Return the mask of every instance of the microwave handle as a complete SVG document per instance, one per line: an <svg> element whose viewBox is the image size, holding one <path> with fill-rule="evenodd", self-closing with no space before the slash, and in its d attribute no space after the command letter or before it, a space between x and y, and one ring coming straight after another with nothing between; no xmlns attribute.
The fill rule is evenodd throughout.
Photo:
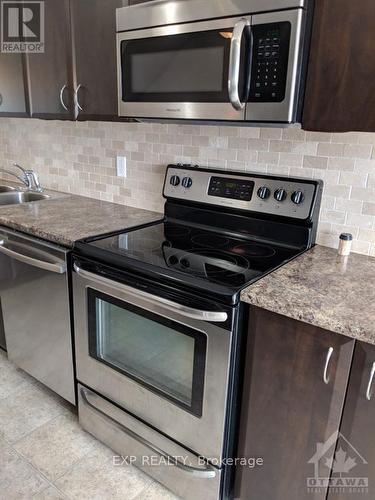
<svg viewBox="0 0 375 500"><path fill-rule="evenodd" d="M246 104L241 102L239 94L239 84L241 53L241 43L243 34L245 29L250 26L250 20L243 18L236 23L234 27L231 41L229 65L228 85L229 97L230 101L234 109L239 110L243 110Z"/></svg>
<svg viewBox="0 0 375 500"><path fill-rule="evenodd" d="M91 281L99 285L101 284L112 288L121 292L129 293L133 296L138 297L149 302L163 307L168 310L186 317L202 321L215 322L225 322L228 318L228 314L223 311L206 311L188 307L158 296L153 295L148 293L108 279L99 275L87 271L81 268L75 263L73 267L76 273L83 278Z"/></svg>

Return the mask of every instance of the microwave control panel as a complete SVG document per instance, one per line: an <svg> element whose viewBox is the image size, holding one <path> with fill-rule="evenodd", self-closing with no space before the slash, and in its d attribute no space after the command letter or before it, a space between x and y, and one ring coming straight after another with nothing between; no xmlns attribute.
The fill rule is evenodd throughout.
<svg viewBox="0 0 375 500"><path fill-rule="evenodd" d="M290 22L283 22L279 23L265 24L252 26L253 38L253 52L250 89L248 102L280 102L284 100L285 96L291 32L291 26Z"/></svg>

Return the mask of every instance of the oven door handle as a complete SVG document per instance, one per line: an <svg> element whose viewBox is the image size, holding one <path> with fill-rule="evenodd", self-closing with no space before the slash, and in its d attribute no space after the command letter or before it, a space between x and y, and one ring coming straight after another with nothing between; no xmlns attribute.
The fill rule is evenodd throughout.
<svg viewBox="0 0 375 500"><path fill-rule="evenodd" d="M80 392L83 402L93 411L105 419L110 421L117 429L123 432L149 449L160 457L162 457L167 460L169 464L172 464L181 470L196 477L208 479L216 477L216 472L214 468L208 464L204 467L200 468L187 465L181 462L176 458L170 455L154 445L152 443L124 425L116 420L89 401L87 391L81 388ZM94 396L92 393L90 396Z"/></svg>
<svg viewBox="0 0 375 500"><path fill-rule="evenodd" d="M245 29L250 26L250 19L243 18L236 23L234 27L231 41L230 50L228 85L229 98L233 108L240 111L245 107L246 103L241 102L239 94L239 83L241 59L241 47L242 37Z"/></svg>
<svg viewBox="0 0 375 500"><path fill-rule="evenodd" d="M216 311L208 311L191 308L158 296L153 295L148 293L103 277L84 270L75 263L74 266L74 270L78 275L99 285L107 286L120 292L124 292L140 298L154 304L159 305L170 311L192 319L211 322L224 322L228 320L228 315L226 312Z"/></svg>

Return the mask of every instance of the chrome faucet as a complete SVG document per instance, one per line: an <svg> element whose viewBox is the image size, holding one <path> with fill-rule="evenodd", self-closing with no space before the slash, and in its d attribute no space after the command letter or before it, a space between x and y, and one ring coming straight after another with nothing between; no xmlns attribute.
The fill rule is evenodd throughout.
<svg viewBox="0 0 375 500"><path fill-rule="evenodd" d="M30 169L27 170L14 162L13 166L21 170L22 174L20 176L9 170L4 169L0 167L0 171L1 171L9 175L14 177L25 185L29 191L43 192L43 188L41 186L39 181L38 174L34 171Z"/></svg>

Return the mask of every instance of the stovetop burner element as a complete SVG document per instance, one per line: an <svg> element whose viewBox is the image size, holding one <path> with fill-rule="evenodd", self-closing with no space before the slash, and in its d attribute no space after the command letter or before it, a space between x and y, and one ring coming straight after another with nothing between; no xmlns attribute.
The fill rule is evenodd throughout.
<svg viewBox="0 0 375 500"><path fill-rule="evenodd" d="M204 247L217 248L224 247L229 244L229 240L225 236L215 235L207 235L207 233L202 233L192 237L192 243L196 245Z"/></svg>
<svg viewBox="0 0 375 500"><path fill-rule="evenodd" d="M233 248L233 252L240 255L246 255L255 258L266 258L271 257L275 255L275 251L272 247L264 245L256 244L244 244Z"/></svg>

